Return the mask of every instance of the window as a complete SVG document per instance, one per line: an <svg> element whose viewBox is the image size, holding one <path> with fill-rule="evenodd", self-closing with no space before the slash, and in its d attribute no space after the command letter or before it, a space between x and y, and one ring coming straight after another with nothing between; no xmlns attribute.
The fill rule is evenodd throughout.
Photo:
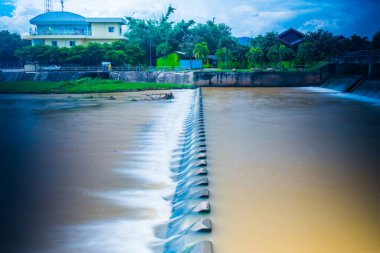
<svg viewBox="0 0 380 253"><path fill-rule="evenodd" d="M58 46L58 45L57 41L51 41L51 45L54 46Z"/></svg>
<svg viewBox="0 0 380 253"><path fill-rule="evenodd" d="M71 41L69 42L70 46L71 47L76 46L76 41Z"/></svg>
<svg viewBox="0 0 380 253"><path fill-rule="evenodd" d="M123 28L119 27L119 32L121 36L122 34L122 29Z"/></svg>
<svg viewBox="0 0 380 253"><path fill-rule="evenodd" d="M114 33L115 31L115 27L108 27L108 29L110 33Z"/></svg>

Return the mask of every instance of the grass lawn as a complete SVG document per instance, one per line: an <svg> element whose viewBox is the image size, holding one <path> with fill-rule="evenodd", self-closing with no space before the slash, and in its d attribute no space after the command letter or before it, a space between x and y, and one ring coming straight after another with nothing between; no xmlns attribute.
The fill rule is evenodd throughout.
<svg viewBox="0 0 380 253"><path fill-rule="evenodd" d="M185 89L194 88L194 85L184 84L156 83L148 83L126 82L121 81L97 79L84 78L79 80L58 82L39 82L29 81L7 82L0 82L0 93L34 93L38 94L45 93L43 94L56 93L60 94L63 93L96 93L119 92L151 90Z"/></svg>

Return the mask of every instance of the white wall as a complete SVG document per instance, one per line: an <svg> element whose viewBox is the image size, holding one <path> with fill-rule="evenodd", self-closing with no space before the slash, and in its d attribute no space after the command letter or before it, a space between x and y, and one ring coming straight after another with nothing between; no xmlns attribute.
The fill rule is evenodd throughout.
<svg viewBox="0 0 380 253"><path fill-rule="evenodd" d="M92 36L99 36L109 38L113 38L120 37L120 29L121 25L118 23L91 23L92 32ZM115 31L112 33L109 32L109 27L114 27Z"/></svg>

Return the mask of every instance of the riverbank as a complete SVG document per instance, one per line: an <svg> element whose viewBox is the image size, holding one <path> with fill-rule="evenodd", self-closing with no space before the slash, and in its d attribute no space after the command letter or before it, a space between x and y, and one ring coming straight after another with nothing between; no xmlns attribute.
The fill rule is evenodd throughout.
<svg viewBox="0 0 380 253"><path fill-rule="evenodd" d="M126 82L115 80L109 80L85 78L71 81L55 82L46 82L26 81L4 82L0 82L0 93L29 94L61 94L70 93L74 94L79 93L98 93L121 92L126 92L150 90L188 89L194 88L194 85L186 84L162 83L136 82Z"/></svg>

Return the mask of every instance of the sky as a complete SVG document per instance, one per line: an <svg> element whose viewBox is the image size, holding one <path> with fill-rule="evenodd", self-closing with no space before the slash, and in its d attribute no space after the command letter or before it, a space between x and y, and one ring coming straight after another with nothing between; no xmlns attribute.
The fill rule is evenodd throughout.
<svg viewBox="0 0 380 253"><path fill-rule="evenodd" d="M65 0L65 11L74 12L89 17L133 16L139 18L150 18L159 17L167 8L170 3L177 9L172 17L173 21L188 20L192 19L199 23L214 19L219 23L225 23L231 27L233 35L237 37L246 36L250 37L272 31L281 32L292 27L303 32L325 29L335 34L348 36L355 34L372 38L373 34L380 30L380 0L256 0L153 0ZM5 29L23 34L29 30L29 20L36 15L43 13L44 5L44 0L0 0L0 30ZM54 10L59 11L60 7L59 0L53 0Z"/></svg>

